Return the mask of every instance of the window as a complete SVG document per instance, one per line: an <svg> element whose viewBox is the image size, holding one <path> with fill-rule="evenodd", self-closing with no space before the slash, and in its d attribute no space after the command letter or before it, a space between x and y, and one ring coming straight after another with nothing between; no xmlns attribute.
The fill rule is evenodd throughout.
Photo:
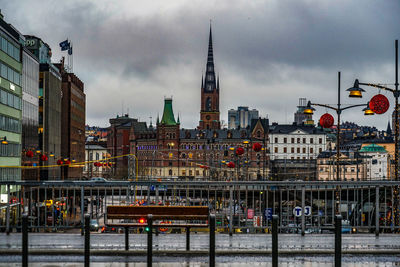
<svg viewBox="0 0 400 267"><path fill-rule="evenodd" d="M313 144L313 138L310 138L310 143Z"/></svg>
<svg viewBox="0 0 400 267"><path fill-rule="evenodd" d="M278 147L275 147L274 150L275 153L278 153Z"/></svg>
<svg viewBox="0 0 400 267"><path fill-rule="evenodd" d="M310 153L313 153L313 148L310 148Z"/></svg>
<svg viewBox="0 0 400 267"><path fill-rule="evenodd" d="M278 139L279 138L275 137L275 143L278 143Z"/></svg>
<svg viewBox="0 0 400 267"><path fill-rule="evenodd" d="M297 138L297 143L300 143L300 138Z"/></svg>
<svg viewBox="0 0 400 267"><path fill-rule="evenodd" d="M319 138L319 144L322 144L322 138Z"/></svg>
<svg viewBox="0 0 400 267"><path fill-rule="evenodd" d="M295 151L294 147L291 148L291 153L294 153Z"/></svg>
<svg viewBox="0 0 400 267"><path fill-rule="evenodd" d="M284 153L287 153L287 147L284 147L283 150Z"/></svg>
<svg viewBox="0 0 400 267"><path fill-rule="evenodd" d="M287 138L285 136L284 141L284 143L287 143Z"/></svg>
<svg viewBox="0 0 400 267"><path fill-rule="evenodd" d="M306 153L306 148L303 148L303 153Z"/></svg>
<svg viewBox="0 0 400 267"><path fill-rule="evenodd" d="M169 169L169 175L172 176L172 169Z"/></svg>
<svg viewBox="0 0 400 267"><path fill-rule="evenodd" d="M306 141L306 138L303 138L303 142L305 145Z"/></svg>
<svg viewBox="0 0 400 267"><path fill-rule="evenodd" d="M319 148L319 153L323 152L322 151L322 148Z"/></svg>
<svg viewBox="0 0 400 267"><path fill-rule="evenodd" d="M291 138L291 143L295 143L295 139L293 138Z"/></svg>
<svg viewBox="0 0 400 267"><path fill-rule="evenodd" d="M300 148L297 148L297 153L300 153Z"/></svg>

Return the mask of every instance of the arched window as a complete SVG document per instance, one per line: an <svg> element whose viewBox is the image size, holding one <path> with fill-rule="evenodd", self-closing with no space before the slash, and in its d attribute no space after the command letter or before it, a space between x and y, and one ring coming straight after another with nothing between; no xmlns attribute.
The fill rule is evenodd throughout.
<svg viewBox="0 0 400 267"><path fill-rule="evenodd" d="M169 170L169 175L172 176L172 169Z"/></svg>
<svg viewBox="0 0 400 267"><path fill-rule="evenodd" d="M259 131L257 131L257 137L260 138L261 136L261 132Z"/></svg>

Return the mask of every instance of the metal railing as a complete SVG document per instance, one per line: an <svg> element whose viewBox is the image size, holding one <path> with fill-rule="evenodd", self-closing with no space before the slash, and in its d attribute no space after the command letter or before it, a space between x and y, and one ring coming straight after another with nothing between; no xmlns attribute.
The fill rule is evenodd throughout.
<svg viewBox="0 0 400 267"><path fill-rule="evenodd" d="M279 215L279 232L284 233L316 233L333 232L334 216L340 214L343 218L343 232L393 232L400 227L394 223L399 212L394 197L400 183L396 181L357 181L329 182L313 181L305 182L297 181L289 182L285 181L279 182L262 181L238 182L152 181L112 181L102 182L80 181L50 181L36 182L14 181L0 181L1 199L4 203L0 203L0 231L20 231L22 213L28 214L29 227L35 231L57 231L72 228L84 228L84 214L90 214L91 219L96 219L101 227L104 223L106 205L159 205L190 206L207 205L216 217L217 231L229 233L254 233L269 232L272 224L272 214Z"/></svg>

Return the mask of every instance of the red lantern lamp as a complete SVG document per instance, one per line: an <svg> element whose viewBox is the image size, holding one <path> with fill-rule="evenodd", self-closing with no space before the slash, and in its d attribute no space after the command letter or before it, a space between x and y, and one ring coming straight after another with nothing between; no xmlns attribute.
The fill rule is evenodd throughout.
<svg viewBox="0 0 400 267"><path fill-rule="evenodd" d="M32 158L34 154L33 151L29 150L26 152L26 157L31 158Z"/></svg>
<svg viewBox="0 0 400 267"><path fill-rule="evenodd" d="M40 157L41 161L47 161L48 160L48 156L44 154L43 153Z"/></svg>
<svg viewBox="0 0 400 267"><path fill-rule="evenodd" d="M262 147L263 146L259 143L254 143L253 145L253 149L256 153L257 152L261 151Z"/></svg>
<svg viewBox="0 0 400 267"><path fill-rule="evenodd" d="M71 164L71 161L69 159L65 161L66 166L67 165Z"/></svg>
<svg viewBox="0 0 400 267"><path fill-rule="evenodd" d="M370 103L369 101L369 106L372 111L377 114L382 114L386 112L389 108L390 105L388 100L384 95L380 94L378 94L371 98Z"/></svg>
<svg viewBox="0 0 400 267"><path fill-rule="evenodd" d="M235 166L235 163L233 162L229 162L227 165L227 167L232 168L236 167Z"/></svg>
<svg viewBox="0 0 400 267"><path fill-rule="evenodd" d="M332 127L334 123L334 119L332 115L328 113L326 113L321 116L319 121L320 125L324 128L328 128Z"/></svg>
<svg viewBox="0 0 400 267"><path fill-rule="evenodd" d="M236 156L237 154L239 156L244 154L244 149L242 147L238 147L236 150L235 154L236 152Z"/></svg>
<svg viewBox="0 0 400 267"><path fill-rule="evenodd" d="M97 164L99 163L95 162L92 164L97 167L99 165Z"/></svg>
<svg viewBox="0 0 400 267"><path fill-rule="evenodd" d="M63 163L63 161L59 159L58 161L57 159L57 165L62 165Z"/></svg>

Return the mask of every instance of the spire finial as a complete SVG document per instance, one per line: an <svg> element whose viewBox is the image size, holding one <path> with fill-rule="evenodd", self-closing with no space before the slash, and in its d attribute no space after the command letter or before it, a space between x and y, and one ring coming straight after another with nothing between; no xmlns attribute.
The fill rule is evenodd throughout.
<svg viewBox="0 0 400 267"><path fill-rule="evenodd" d="M210 21L210 26L209 39L208 56L207 62L209 63L213 63L213 52L212 37L211 20Z"/></svg>

